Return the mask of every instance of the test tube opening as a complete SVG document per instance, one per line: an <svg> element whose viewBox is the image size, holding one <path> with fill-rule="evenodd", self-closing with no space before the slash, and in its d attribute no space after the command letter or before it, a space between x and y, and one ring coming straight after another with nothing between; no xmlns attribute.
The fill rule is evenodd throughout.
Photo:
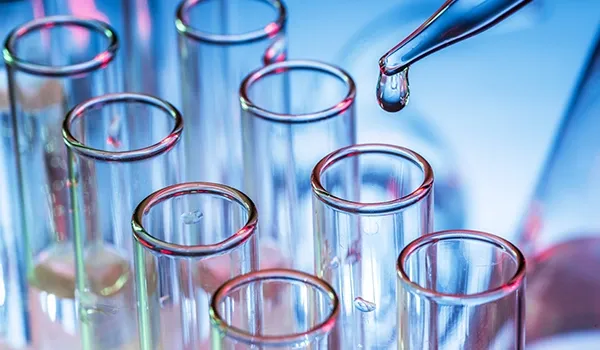
<svg viewBox="0 0 600 350"><path fill-rule="evenodd" d="M215 256L236 248L248 240L253 236L257 226L258 216L254 203L243 193L231 187L225 185L203 182L190 182L167 187L155 192L142 201L136 209L133 215L132 224L135 239L141 244L147 248L168 256L177 257L192 257ZM216 218L224 213L228 213L226 223L226 230L220 225L214 226Z"/></svg>
<svg viewBox="0 0 600 350"><path fill-rule="evenodd" d="M520 250L511 243L497 236L482 232L465 230L442 231L422 236L408 245L399 256L397 264L397 273L402 284L412 292L441 304L456 305L475 305L491 302L502 298L513 293L524 284L525 272L525 260Z"/></svg>
<svg viewBox="0 0 600 350"><path fill-rule="evenodd" d="M240 344L270 347L292 347L297 348L308 347L328 335L336 326L340 311L339 300L332 286L315 276L303 272L286 269L269 269L249 273L236 277L228 281L217 289L211 301L210 310L210 315L213 326L220 336L230 338L230 342ZM291 295L300 291L309 295L313 302L305 317L296 317L294 322L281 324L281 315L298 314L298 310L284 308L293 308L294 304L282 303L284 296ZM252 303L255 295L262 296L260 304L254 306L261 308L255 312L263 318L258 329L249 329L247 321L230 313L237 308L243 309L249 307L243 304ZM280 307L278 311L278 302Z"/></svg>
<svg viewBox="0 0 600 350"><path fill-rule="evenodd" d="M313 122L342 114L352 106L356 96L356 85L348 73L337 67L317 61L305 60L287 60L289 61L276 62L256 70L247 76L242 82L240 89L240 95L242 108L256 116L275 121L293 123ZM283 96L274 96L273 90L278 90ZM281 86L286 88L281 92ZM300 96L301 100L296 98Z"/></svg>
<svg viewBox="0 0 600 350"><path fill-rule="evenodd" d="M73 76L86 73L104 67L114 59L119 46L119 42L115 31L107 24L97 20L85 19L69 16L51 16L33 20L13 30L6 38L3 53L4 61L8 66L18 70L39 76L54 76L58 77Z"/></svg>
<svg viewBox="0 0 600 350"><path fill-rule="evenodd" d="M92 98L78 105L67 114L63 124L63 135L65 142L70 149L84 156L99 160L127 162L146 159L169 150L177 143L181 136L183 128L183 120L179 111L169 103L157 98L148 95L133 93L115 93ZM135 137L141 134L145 137Z"/></svg>
<svg viewBox="0 0 600 350"><path fill-rule="evenodd" d="M382 144L361 144L343 148L326 156L316 165L311 176L311 183L314 192L319 200L341 210L355 213L374 214L384 214L404 209L421 200L431 193L434 181L433 170L427 161L414 151L402 147ZM348 182L354 182L353 186L348 186Z"/></svg>
<svg viewBox="0 0 600 350"><path fill-rule="evenodd" d="M286 8L280 0L236 0L224 7L220 1L210 0L186 0L181 2L177 9L175 25L179 33L195 40L216 44L232 45L237 44L242 44L264 39L275 35L284 29L287 17Z"/></svg>

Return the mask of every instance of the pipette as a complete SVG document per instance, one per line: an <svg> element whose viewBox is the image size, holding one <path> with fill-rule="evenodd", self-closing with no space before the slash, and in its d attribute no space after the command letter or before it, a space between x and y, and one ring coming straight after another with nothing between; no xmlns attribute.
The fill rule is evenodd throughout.
<svg viewBox="0 0 600 350"><path fill-rule="evenodd" d="M378 102L383 109L390 112L396 112L402 109L408 102L409 93L408 80L408 69L410 65L439 50L487 30L500 22L533 0L447 0L440 8L419 27L407 37L382 56L379 61L380 72L377 90Z"/></svg>

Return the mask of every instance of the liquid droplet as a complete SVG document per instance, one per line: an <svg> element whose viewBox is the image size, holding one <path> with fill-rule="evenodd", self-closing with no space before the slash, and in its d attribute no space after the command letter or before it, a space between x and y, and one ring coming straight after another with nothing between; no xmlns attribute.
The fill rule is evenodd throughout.
<svg viewBox="0 0 600 350"><path fill-rule="evenodd" d="M199 209L190 212L184 213L181 215L181 219L183 223L188 225L193 224L195 224L199 222L203 216L203 215Z"/></svg>
<svg viewBox="0 0 600 350"><path fill-rule="evenodd" d="M382 109L388 112L397 112L403 109L408 104L410 95L408 77L408 67L403 70L393 75L387 75L382 72L380 72L376 91L378 103Z"/></svg>
<svg viewBox="0 0 600 350"><path fill-rule="evenodd" d="M338 257L336 256L329 262L328 267L331 270L333 270L338 268L340 264L340 261Z"/></svg>
<svg viewBox="0 0 600 350"><path fill-rule="evenodd" d="M363 230L365 234L370 235L374 235L378 233L379 231L379 224L377 220L377 219L370 218L366 218L366 219L363 223Z"/></svg>
<svg viewBox="0 0 600 350"><path fill-rule="evenodd" d="M356 297L354 300L354 305L359 311L364 312L371 312L375 310L377 306L373 303L364 299L361 297Z"/></svg>

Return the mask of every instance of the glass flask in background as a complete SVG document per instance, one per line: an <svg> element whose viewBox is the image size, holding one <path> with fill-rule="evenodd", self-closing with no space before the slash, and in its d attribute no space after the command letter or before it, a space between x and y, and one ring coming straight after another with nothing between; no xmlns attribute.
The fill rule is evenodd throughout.
<svg viewBox="0 0 600 350"><path fill-rule="evenodd" d="M332 60L350 73L356 81L359 90L356 98L357 122L357 139L359 143L377 142L390 143L415 150L430 162L435 171L434 222L435 230L452 229L467 227L473 209L466 207L466 196L471 189L464 181L459 159L444 136L444 131L437 128L431 122L431 118L421 112L422 108L416 96L402 112L394 114L387 113L378 106L375 96L374 86L380 71L377 63L381 55L416 28L441 5L440 1L414 1L403 1L376 17L354 34ZM499 35L507 32L523 30L540 20L546 13L543 1L534 1L502 23L502 27L498 27L485 35ZM448 50L461 50L456 48Z"/></svg>
<svg viewBox="0 0 600 350"><path fill-rule="evenodd" d="M590 348L583 344L595 344L591 349L596 349L600 341L600 273L600 217L598 210L600 203L600 122L598 116L600 110L600 37L598 33L596 43L571 101L550 154L519 232L520 245L528 258L527 309L527 341L531 348L553 349L563 343L569 348Z"/></svg>

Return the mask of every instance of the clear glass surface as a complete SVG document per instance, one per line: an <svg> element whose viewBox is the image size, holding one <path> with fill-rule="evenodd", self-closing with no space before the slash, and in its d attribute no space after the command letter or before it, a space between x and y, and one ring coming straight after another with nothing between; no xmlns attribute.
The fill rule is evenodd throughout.
<svg viewBox="0 0 600 350"><path fill-rule="evenodd" d="M242 192L221 184L197 182L174 185L156 191L141 202L136 209L132 221L133 232L136 241L134 254L140 340L141 350L160 349L208 349L211 345L209 311L209 300L214 291L228 279L258 269L256 233L258 216L254 203Z"/></svg>
<svg viewBox="0 0 600 350"><path fill-rule="evenodd" d="M91 18L104 21L117 30L121 44L120 54L124 65L125 91L130 92L145 93L162 99L180 108L180 89L177 50L177 37L175 25L175 11L178 4L177 0L42 0L46 15L72 15L82 18Z"/></svg>
<svg viewBox="0 0 600 350"><path fill-rule="evenodd" d="M460 230L437 232L423 236L412 242L400 253L397 264L398 287L398 324L399 328L398 349L454 350L487 349L493 350L510 349L525 349L525 260L521 252L509 242L491 234L473 231Z"/></svg>
<svg viewBox="0 0 600 350"><path fill-rule="evenodd" d="M337 325L340 309L339 300L333 288L326 282L313 275L290 269L267 269L235 277L219 287L211 299L210 317L212 322L213 342L212 350L241 349L302 349L321 350L334 349L331 338ZM308 295L311 304L301 304L297 298L295 303L289 303L285 301L296 294Z"/></svg>
<svg viewBox="0 0 600 350"><path fill-rule="evenodd" d="M241 188L243 181L242 135L239 102L239 89L242 79L251 71L268 63L281 61L286 58L286 44L284 29L286 21L285 6L279 0L185 0L178 7L176 23L179 36L178 40L182 90L182 111L186 118L186 130L184 138L188 163L186 181L210 181Z"/></svg>
<svg viewBox="0 0 600 350"><path fill-rule="evenodd" d="M261 210L261 233L260 244L262 249L272 251L267 255L263 255L262 267L284 267L297 269L309 273L314 273L314 247L312 234L312 213L310 175L315 164L324 156L330 152L355 143L355 117L353 104L356 93L354 82L348 74L334 66L315 61L298 61L294 60L272 64L250 73L241 86L241 94L245 190Z"/></svg>
<svg viewBox="0 0 600 350"><path fill-rule="evenodd" d="M69 186L75 225L74 232L76 279L76 293L83 346L84 350L121 349L136 349L138 343L136 305L133 270L133 239L131 235L131 216L138 203L153 191L178 182L181 175L179 165L181 161L178 144L183 128L183 121L178 111L171 105L157 98L131 93L120 93L100 96L86 101L78 105L68 113L63 125L63 133L69 156Z"/></svg>
<svg viewBox="0 0 600 350"><path fill-rule="evenodd" d="M28 286L23 293L23 328L20 336L37 349L77 348L77 323L75 309L75 263L72 244L73 234L70 213L69 183L67 176L67 151L62 141L61 126L65 115L70 108L92 96L121 89L116 56L118 44L115 32L103 22L66 17L45 17L27 23L14 30L6 40L3 53L8 75L13 127L13 139L18 150L16 170L19 175L20 209L22 213L22 239L15 249L22 258Z"/></svg>
<svg viewBox="0 0 600 350"><path fill-rule="evenodd" d="M333 348L395 349L397 344L396 289L394 266L401 249L418 237L431 231L433 227L432 203L433 199L433 172L426 160L411 150L396 146L380 144L361 144L340 149L329 154L318 163L313 171L312 176L316 275L332 284L340 299L341 306L340 329Z"/></svg>
<svg viewBox="0 0 600 350"><path fill-rule="evenodd" d="M16 171L16 146L14 142L7 74L3 59L0 64L0 190L0 297L0 349L19 349L27 343L26 324L27 320L25 312L26 274L22 250L23 246L22 235L18 234L20 230L20 211L18 205L9 205L19 201L18 184L18 175ZM16 27L32 19L41 15L29 0L0 2L0 11L3 19L0 25L0 39L4 40L10 31Z"/></svg>
<svg viewBox="0 0 600 350"><path fill-rule="evenodd" d="M597 115L600 110L600 90L597 83L600 78L600 43L597 39L565 115L520 230L520 245L527 256L529 264L528 279L527 342L533 345L553 343L555 338L572 347L583 347L591 339L600 340L598 325L600 321L600 309L596 307L600 300L597 292L600 288L600 278L596 269L600 264L600 218L595 210L600 202L600 182L597 177L600 143L596 135L600 130L600 124Z"/></svg>

